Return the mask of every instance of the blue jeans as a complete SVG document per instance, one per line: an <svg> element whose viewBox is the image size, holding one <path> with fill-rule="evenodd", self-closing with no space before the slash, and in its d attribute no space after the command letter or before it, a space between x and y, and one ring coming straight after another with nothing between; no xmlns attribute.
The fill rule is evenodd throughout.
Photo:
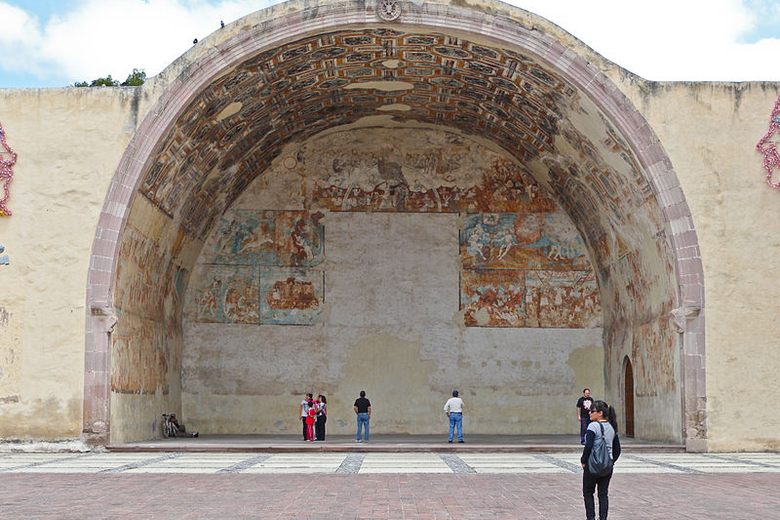
<svg viewBox="0 0 780 520"><path fill-rule="evenodd" d="M463 441L462 422L462 413L453 413L455 412L449 414L449 422L450 422L448 439L451 443L453 441L454 431L457 427L457 437L459 442Z"/></svg>
<svg viewBox="0 0 780 520"><path fill-rule="evenodd" d="M356 440L360 441L361 434L361 430L364 429L364 440L367 441L369 440L369 425L370 419L368 413L357 413L357 423Z"/></svg>

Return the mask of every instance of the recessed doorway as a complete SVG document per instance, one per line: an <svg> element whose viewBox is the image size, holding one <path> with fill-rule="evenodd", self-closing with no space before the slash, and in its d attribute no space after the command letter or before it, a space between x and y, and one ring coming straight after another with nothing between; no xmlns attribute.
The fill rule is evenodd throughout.
<svg viewBox="0 0 780 520"><path fill-rule="evenodd" d="M635 437L634 420L634 382L632 365L627 355L624 360L624 402L625 424L625 437Z"/></svg>

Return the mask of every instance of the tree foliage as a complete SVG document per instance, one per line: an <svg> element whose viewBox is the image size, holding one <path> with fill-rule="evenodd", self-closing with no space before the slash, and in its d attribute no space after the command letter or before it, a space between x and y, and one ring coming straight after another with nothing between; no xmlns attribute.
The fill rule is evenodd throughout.
<svg viewBox="0 0 780 520"><path fill-rule="evenodd" d="M98 87L107 86L111 87L122 86L138 86L143 85L146 79L146 72L142 69L136 69L134 68L125 81L121 82L112 78L110 74L108 76L95 79L90 82L85 81L81 82L75 82L73 87Z"/></svg>

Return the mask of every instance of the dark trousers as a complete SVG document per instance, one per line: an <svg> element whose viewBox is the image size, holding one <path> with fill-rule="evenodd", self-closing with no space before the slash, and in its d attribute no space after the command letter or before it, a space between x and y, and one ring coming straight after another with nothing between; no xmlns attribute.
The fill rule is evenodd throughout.
<svg viewBox="0 0 780 520"><path fill-rule="evenodd" d="M327 416L323 415L318 415L316 419L315 428L315 437L317 441L325 441L325 425L327 420Z"/></svg>
<svg viewBox="0 0 780 520"><path fill-rule="evenodd" d="M303 439L304 441L308 440L307 432L306 417L301 417L302 427L302 431Z"/></svg>
<svg viewBox="0 0 780 520"><path fill-rule="evenodd" d="M608 488L612 476L612 472L605 476L601 477L597 477L590 474L586 468L583 472L583 494L587 520L596 520L595 512L594 493L598 487L599 515L599 520L606 520L608 513Z"/></svg>
<svg viewBox="0 0 780 520"><path fill-rule="evenodd" d="M585 438L588 426L589 426L590 421L589 417L581 417L580 420L580 430L581 444L585 445Z"/></svg>

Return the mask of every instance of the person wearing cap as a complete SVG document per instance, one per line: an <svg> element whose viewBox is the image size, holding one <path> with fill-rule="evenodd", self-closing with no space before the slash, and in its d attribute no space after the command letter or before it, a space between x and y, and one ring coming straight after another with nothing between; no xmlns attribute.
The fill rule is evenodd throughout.
<svg viewBox="0 0 780 520"><path fill-rule="evenodd" d="M457 435L458 443L464 443L462 427L463 405L463 401L459 396L458 390L454 390L451 397L444 406L444 410L449 419L449 431L448 442L452 444L454 436L454 431L457 427Z"/></svg>

